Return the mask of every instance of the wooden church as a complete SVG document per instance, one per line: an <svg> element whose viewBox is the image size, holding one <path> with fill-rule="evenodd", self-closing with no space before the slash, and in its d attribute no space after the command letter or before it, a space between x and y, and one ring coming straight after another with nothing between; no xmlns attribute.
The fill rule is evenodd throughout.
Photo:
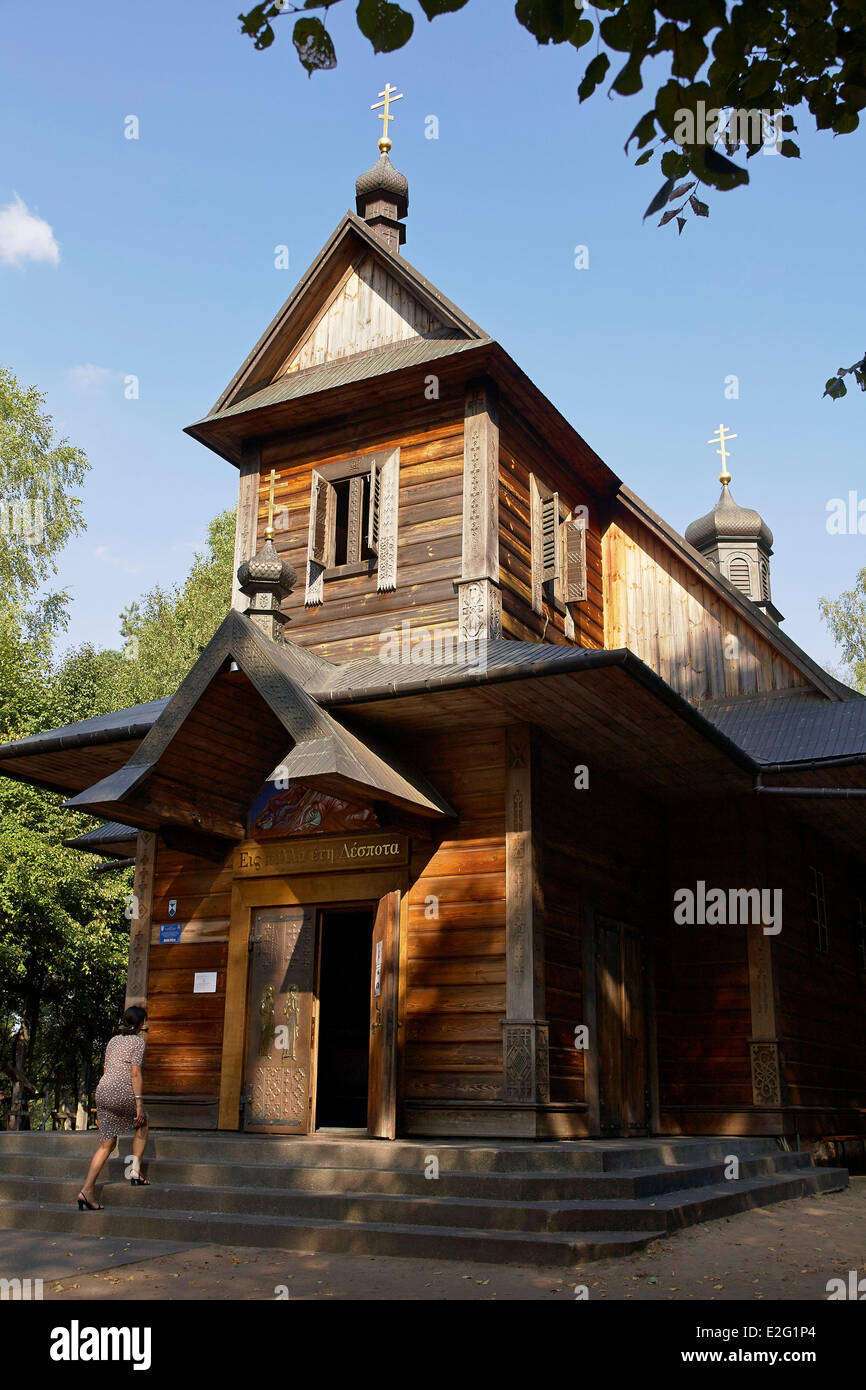
<svg viewBox="0 0 866 1390"><path fill-rule="evenodd" d="M802 1136L866 1131L866 765L866 700L828 675L785 635L771 593L772 533L759 515L733 501L721 428L722 488L718 504L681 537L627 487L494 340L403 257L409 185L390 160L386 121L378 162L356 182L357 199L209 413L187 432L238 472L236 584L232 608L173 697L11 743L0 749L0 773L67 794L68 804L99 819L74 845L135 864L127 1001L148 1005L145 1105L155 1125L301 1135L334 1128L377 1135L561 1137L712 1134Z"/></svg>

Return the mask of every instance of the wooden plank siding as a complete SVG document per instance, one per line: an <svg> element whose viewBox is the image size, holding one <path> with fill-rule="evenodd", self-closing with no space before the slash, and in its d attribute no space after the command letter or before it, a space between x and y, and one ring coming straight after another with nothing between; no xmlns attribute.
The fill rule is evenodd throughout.
<svg viewBox="0 0 866 1390"><path fill-rule="evenodd" d="M275 467L276 548L298 573L298 583L282 609L291 618L288 639L320 650L334 662L378 654L382 632L400 629L404 620L414 629L456 632L457 604L454 583L461 571L463 476L463 412L461 403L423 402L423 381L418 383L423 408L416 408L414 421L380 424L363 434L352 429L343 444L333 431L327 441L310 438L270 442L263 448L257 536L261 544L266 526L270 469ZM379 594L374 574L325 578L323 604L304 606L304 578L306 573L311 480L312 468L364 453L400 447L399 525L396 590Z"/></svg>
<svg viewBox="0 0 866 1390"><path fill-rule="evenodd" d="M578 467L568 466L539 439L504 401L501 406L499 492L500 520L500 579L503 603L503 636L523 641L543 640L559 644L566 643L564 614L545 603L545 617L532 611L532 572L530 474L534 474L544 484L557 492L567 508L585 505L589 510L586 543L587 601L572 605L576 645L600 649L604 644L604 632L601 531L602 519L599 501L582 482Z"/></svg>
<svg viewBox="0 0 866 1390"><path fill-rule="evenodd" d="M660 1102L663 1132L717 1132L726 1114L749 1111L753 1102L749 1048L752 1024L747 928L743 925L682 925L674 923L675 891L686 887L694 892L700 879L710 888L764 887L763 848L753 829L754 802L743 799L725 804L724 818L717 803L669 809L668 883L657 930L655 964ZM728 823L737 827L728 837L722 832Z"/></svg>
<svg viewBox="0 0 866 1390"><path fill-rule="evenodd" d="M408 903L406 1004L404 1028L402 1093L406 1102L495 1101L502 1097L501 1021L505 1016L505 848L504 827L505 731L496 728L427 737L424 742L424 770L459 812L460 824L447 828L437 848L414 842Z"/></svg>
<svg viewBox="0 0 866 1390"><path fill-rule="evenodd" d="M605 646L611 649L627 647L691 702L726 695L744 695L808 685L807 678L782 656L769 641L708 582L703 581L665 542L626 510L618 508L604 535L605 603Z"/></svg>
<svg viewBox="0 0 866 1390"><path fill-rule="evenodd" d="M216 1104L218 1099L224 1016L227 949L232 880L231 859L222 865L169 850L160 843L157 851L148 988L149 1031L143 1078L146 1095ZM217 971L217 991L212 994L194 994L193 986L196 971ZM182 925L181 942L159 945L159 925L171 922ZM176 899L176 916L169 918L169 900Z"/></svg>
<svg viewBox="0 0 866 1390"><path fill-rule="evenodd" d="M367 254L347 270L325 306L315 319L276 376L301 370L363 352L420 337L462 336L455 330L446 333L441 318L418 300L390 274L377 257Z"/></svg>
<svg viewBox="0 0 866 1390"><path fill-rule="evenodd" d="M787 815L773 817L771 852L775 882L783 891L783 930L772 940L778 998L777 1019L789 1105L805 1109L797 1124L800 1131L854 1132L862 1127L866 1108L866 1038L863 1027L863 1011L866 1006L866 974L861 967L858 948L858 897L866 904L862 863L824 836ZM823 873L827 906L829 949L825 954L819 950L810 897L812 865Z"/></svg>
<svg viewBox="0 0 866 1390"><path fill-rule="evenodd" d="M544 898L545 999L549 1024L551 1101L588 1103L588 1069L602 1042L590 1027L589 1052L575 1049L574 1027L591 1023L595 1014L596 981L584 972L584 928L601 917L638 927L645 941L646 963L650 965L654 933L662 905L666 818L663 808L649 797L572 752L546 734L536 739L533 793ZM575 788L575 767L583 762L589 769L589 787ZM646 1040L651 1065L651 1039Z"/></svg>

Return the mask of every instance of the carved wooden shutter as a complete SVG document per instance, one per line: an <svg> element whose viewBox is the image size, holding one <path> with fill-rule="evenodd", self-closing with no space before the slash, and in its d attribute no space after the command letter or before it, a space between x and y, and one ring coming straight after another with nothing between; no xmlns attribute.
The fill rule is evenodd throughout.
<svg viewBox="0 0 866 1390"><path fill-rule="evenodd" d="M333 542L335 516L334 489L327 480L314 471L312 477L305 604L320 604L324 598L323 579Z"/></svg>
<svg viewBox="0 0 866 1390"><path fill-rule="evenodd" d="M371 520L375 513L376 520L377 586L379 593L396 589L399 487L399 449L395 449L376 472L375 487L376 502L374 507L374 479L371 472Z"/></svg>
<svg viewBox="0 0 866 1390"><path fill-rule="evenodd" d="M566 603L583 602L587 597L586 553L586 524L584 519L578 522L568 520L563 523L565 535L565 571L564 598Z"/></svg>
<svg viewBox="0 0 866 1390"><path fill-rule="evenodd" d="M331 491L330 483L314 472L312 482L309 548L309 557L315 564L327 565L329 495Z"/></svg>
<svg viewBox="0 0 866 1390"><path fill-rule="evenodd" d="M381 471L374 461L371 466L370 475L368 529L368 547L374 554L378 554L380 514Z"/></svg>
<svg viewBox="0 0 866 1390"><path fill-rule="evenodd" d="M559 501L557 492L542 500L541 535L541 554L542 558L541 573L542 583L558 579L560 572L559 536Z"/></svg>

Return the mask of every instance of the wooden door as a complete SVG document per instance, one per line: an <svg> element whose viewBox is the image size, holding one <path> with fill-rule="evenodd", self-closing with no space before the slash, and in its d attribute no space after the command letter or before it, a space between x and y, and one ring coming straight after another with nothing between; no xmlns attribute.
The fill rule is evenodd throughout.
<svg viewBox="0 0 866 1390"><path fill-rule="evenodd" d="M298 906L278 909L260 908L252 913L250 948L251 955L244 1121L245 1131L306 1134L311 1128L313 995L316 919L315 908Z"/></svg>
<svg viewBox="0 0 866 1390"><path fill-rule="evenodd" d="M647 1062L645 986L641 936L638 928L600 917L597 921L597 979L598 1001L599 1095L602 1134L623 1135L647 1132Z"/></svg>
<svg viewBox="0 0 866 1390"><path fill-rule="evenodd" d="M400 891L392 891L379 900L373 931L370 991L370 1038L367 1129L370 1137L394 1138L396 1133L396 1102L397 1080L396 1050Z"/></svg>

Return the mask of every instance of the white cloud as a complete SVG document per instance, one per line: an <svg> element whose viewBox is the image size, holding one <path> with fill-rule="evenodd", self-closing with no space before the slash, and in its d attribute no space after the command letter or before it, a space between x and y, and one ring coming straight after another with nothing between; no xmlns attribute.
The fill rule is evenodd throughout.
<svg viewBox="0 0 866 1390"><path fill-rule="evenodd" d="M30 211L18 194L14 194L12 202L0 209L0 262L12 266L22 266L26 261L47 262L57 266L60 259L60 250L51 227L46 221Z"/></svg>
<svg viewBox="0 0 866 1390"><path fill-rule="evenodd" d="M132 565L125 558L115 555L106 544L95 547L93 557L118 569L124 574L137 575L141 573L143 568L141 564Z"/></svg>
<svg viewBox="0 0 866 1390"><path fill-rule="evenodd" d="M90 363L70 368L67 373L67 377L73 387L80 390L87 390L101 387L114 377L119 377L121 373Z"/></svg>

